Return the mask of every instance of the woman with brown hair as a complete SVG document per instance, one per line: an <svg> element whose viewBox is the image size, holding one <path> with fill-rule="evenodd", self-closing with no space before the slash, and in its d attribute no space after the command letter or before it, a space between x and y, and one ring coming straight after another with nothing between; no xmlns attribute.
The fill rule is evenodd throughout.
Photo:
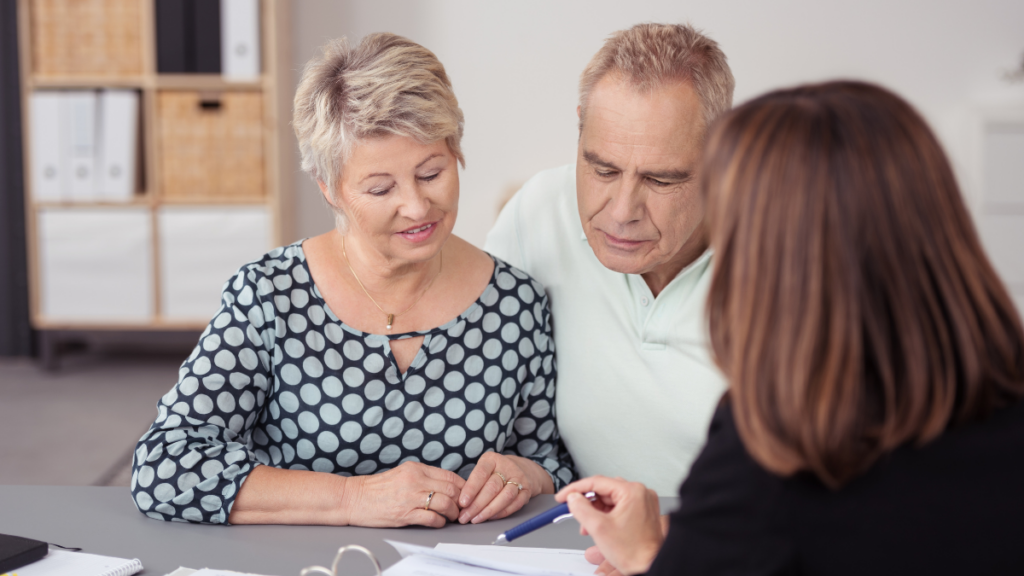
<svg viewBox="0 0 1024 576"><path fill-rule="evenodd" d="M603 572L666 574L1023 574L1024 570L1024 336L1019 316L984 252L942 149L922 118L901 98L877 86L854 82L837 82L772 92L727 114L711 133L702 175L716 262L708 304L713 350L731 388L713 421L706 446L681 489L682 507L671 518L667 537L659 530L657 498L641 485L597 477L573 483L558 494L597 543ZM596 489L602 498L592 505L577 493Z"/></svg>

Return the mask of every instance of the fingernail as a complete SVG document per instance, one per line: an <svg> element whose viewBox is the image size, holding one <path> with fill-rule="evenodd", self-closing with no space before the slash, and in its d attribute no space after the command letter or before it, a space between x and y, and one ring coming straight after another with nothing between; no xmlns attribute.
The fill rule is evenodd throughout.
<svg viewBox="0 0 1024 576"><path fill-rule="evenodd" d="M467 513L463 513L459 518L460 523L465 524L468 520L469 522L469 516L468 511Z"/></svg>
<svg viewBox="0 0 1024 576"><path fill-rule="evenodd" d="M468 497L463 497L460 501L460 506L464 507L469 505L469 501Z"/></svg>
<svg viewBox="0 0 1024 576"><path fill-rule="evenodd" d="M480 515L477 515L477 516L473 518L472 523L475 524L476 524L482 521Z"/></svg>

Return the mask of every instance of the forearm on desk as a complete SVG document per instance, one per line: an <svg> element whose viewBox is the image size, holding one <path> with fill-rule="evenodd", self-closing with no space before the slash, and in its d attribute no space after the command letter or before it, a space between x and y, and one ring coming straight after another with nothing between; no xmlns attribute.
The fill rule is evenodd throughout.
<svg viewBox="0 0 1024 576"><path fill-rule="evenodd" d="M239 491L228 519L231 524L291 524L314 525L345 525L349 523L350 511L345 498L347 486L353 479L332 474L308 471L279 469L269 466L257 466L249 475Z"/></svg>

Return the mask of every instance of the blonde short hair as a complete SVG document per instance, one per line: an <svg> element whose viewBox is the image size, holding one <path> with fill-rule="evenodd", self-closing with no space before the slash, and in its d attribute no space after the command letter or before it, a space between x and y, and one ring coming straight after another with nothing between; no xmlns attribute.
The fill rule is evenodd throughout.
<svg viewBox="0 0 1024 576"><path fill-rule="evenodd" d="M645 23L612 34L583 71L580 81L580 130L582 128L589 97L595 85L609 73L619 73L637 92L649 92L671 81L686 81L691 83L701 103L705 130L717 118L731 108L735 83L725 55L715 42L689 25Z"/></svg>
<svg viewBox="0 0 1024 576"><path fill-rule="evenodd" d="M444 139L461 164L465 165L460 145L464 127L464 118L443 65L431 51L403 37L389 33L376 33L367 36L353 49L344 37L331 41L322 48L322 54L309 61L304 68L294 100L293 126L299 145L302 169L333 193L344 163L359 140L393 134L411 137L423 143L429 143Z"/></svg>

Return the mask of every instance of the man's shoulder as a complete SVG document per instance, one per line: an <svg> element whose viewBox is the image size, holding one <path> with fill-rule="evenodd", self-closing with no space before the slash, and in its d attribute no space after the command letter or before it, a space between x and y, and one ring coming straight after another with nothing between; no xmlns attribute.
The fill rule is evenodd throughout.
<svg viewBox="0 0 1024 576"><path fill-rule="evenodd" d="M574 208L576 189L575 166L571 164L539 172L527 181L514 197L527 214L533 214L537 211L548 209L549 212L558 207L564 207L568 200Z"/></svg>
<svg viewBox="0 0 1024 576"><path fill-rule="evenodd" d="M539 172L522 186L504 208L488 237L485 247L487 251L538 277L538 266L543 266L543 262L555 256L574 239L579 239L582 230L576 205L575 168L572 164Z"/></svg>

